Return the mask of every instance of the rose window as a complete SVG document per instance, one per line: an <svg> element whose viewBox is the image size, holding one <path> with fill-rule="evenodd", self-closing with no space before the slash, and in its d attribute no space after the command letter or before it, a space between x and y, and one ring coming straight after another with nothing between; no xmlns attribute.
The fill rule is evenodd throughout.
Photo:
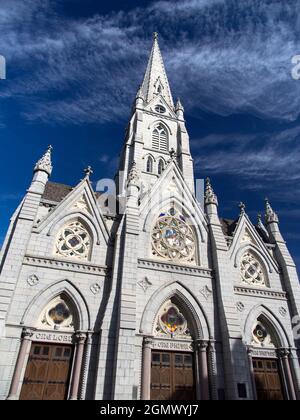
<svg viewBox="0 0 300 420"><path fill-rule="evenodd" d="M266 286L265 279L262 267L258 260L249 252L247 252L243 257L241 263L241 273L243 282L244 282L251 285Z"/></svg>
<svg viewBox="0 0 300 420"><path fill-rule="evenodd" d="M195 237L192 228L187 223L184 217L177 212L173 207L168 212L160 214L152 233L152 251L153 255L166 259L174 261L185 261L192 262L195 258Z"/></svg>
<svg viewBox="0 0 300 420"><path fill-rule="evenodd" d="M80 222L77 221L72 223L63 229L59 236L58 242L56 248L56 254L66 257L83 259L87 260L89 256L91 244L91 239L89 234L85 228Z"/></svg>

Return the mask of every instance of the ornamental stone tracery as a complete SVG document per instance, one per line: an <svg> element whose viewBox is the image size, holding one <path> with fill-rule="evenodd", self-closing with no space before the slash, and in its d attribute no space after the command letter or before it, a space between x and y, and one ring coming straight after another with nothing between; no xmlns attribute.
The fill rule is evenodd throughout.
<svg viewBox="0 0 300 420"><path fill-rule="evenodd" d="M266 287L266 282L265 277L262 266L258 260L254 256L251 252L247 251L243 256L241 260L241 267L240 265L242 281L247 284L257 286L262 286Z"/></svg>
<svg viewBox="0 0 300 420"><path fill-rule="evenodd" d="M176 262L195 262L195 255L196 241L194 233L192 229L188 224L185 218L173 207L166 212L160 214L152 232L152 255L157 257Z"/></svg>
<svg viewBox="0 0 300 420"><path fill-rule="evenodd" d="M71 223L62 229L60 233L57 241L55 254L68 258L75 258L83 260L88 260L89 258L91 246L91 239L90 235L86 229L80 221L76 221Z"/></svg>

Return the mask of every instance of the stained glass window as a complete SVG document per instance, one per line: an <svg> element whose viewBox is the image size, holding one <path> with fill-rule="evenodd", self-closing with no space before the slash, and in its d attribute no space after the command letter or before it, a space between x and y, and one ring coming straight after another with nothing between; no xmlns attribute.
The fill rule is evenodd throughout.
<svg viewBox="0 0 300 420"><path fill-rule="evenodd" d="M167 213L161 213L154 227L152 234L152 251L153 255L166 259L176 261L183 261L192 262L195 258L195 244L196 242L194 233L191 227L186 222L184 218L177 211L174 207L171 207Z"/></svg>

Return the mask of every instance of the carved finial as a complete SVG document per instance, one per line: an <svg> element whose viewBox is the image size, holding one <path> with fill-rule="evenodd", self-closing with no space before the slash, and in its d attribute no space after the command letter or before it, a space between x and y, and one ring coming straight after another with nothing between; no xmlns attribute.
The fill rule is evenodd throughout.
<svg viewBox="0 0 300 420"><path fill-rule="evenodd" d="M257 225L259 229L261 229L268 237L268 232L262 220L262 216L261 213L258 213L258 220Z"/></svg>
<svg viewBox="0 0 300 420"><path fill-rule="evenodd" d="M53 147L50 145L49 145L46 152L45 153L42 157L36 164L34 170L34 172L40 171L44 171L45 172L50 176L52 172L53 167L52 166L51 158Z"/></svg>
<svg viewBox="0 0 300 420"><path fill-rule="evenodd" d="M242 215L246 213L245 212L246 207L244 203L242 202L240 202L239 206L240 210L240 214Z"/></svg>
<svg viewBox="0 0 300 420"><path fill-rule="evenodd" d="M184 108L181 102L180 98L178 98L177 101L175 109L175 111L180 111L184 112Z"/></svg>
<svg viewBox="0 0 300 420"><path fill-rule="evenodd" d="M153 34L153 38L154 40L158 40L158 32L154 32Z"/></svg>
<svg viewBox="0 0 300 420"><path fill-rule="evenodd" d="M140 187L139 176L136 165L136 163L137 162L133 161L130 171L128 175L128 180L127 184L128 186L133 185L139 187Z"/></svg>
<svg viewBox="0 0 300 420"><path fill-rule="evenodd" d="M213 204L218 205L218 200L216 195L213 190L211 183L210 178L207 178L206 181L205 198L205 204Z"/></svg>
<svg viewBox="0 0 300 420"><path fill-rule="evenodd" d="M92 166L88 166L85 170L84 168L85 178L89 178L93 173L93 171L91 167Z"/></svg>
<svg viewBox="0 0 300 420"><path fill-rule="evenodd" d="M265 201L265 217L266 223L278 223L279 221L279 219L277 215L272 208L269 202L268 198L266 198Z"/></svg>

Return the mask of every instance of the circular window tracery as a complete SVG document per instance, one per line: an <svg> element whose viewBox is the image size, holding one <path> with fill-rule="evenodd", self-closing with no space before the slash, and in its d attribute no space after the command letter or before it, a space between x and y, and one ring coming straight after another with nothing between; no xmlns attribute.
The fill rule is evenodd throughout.
<svg viewBox="0 0 300 420"><path fill-rule="evenodd" d="M89 234L85 227L79 221L75 221L68 225L67 227L63 228L59 236L56 247L56 254L60 255L64 257L84 259L84 260L88 260L90 252L91 243L91 239Z"/></svg>
<svg viewBox="0 0 300 420"><path fill-rule="evenodd" d="M246 284L261 286L266 286L266 282L264 274L263 269L260 263L253 255L253 254L248 251L243 256L241 262L241 274L243 282L248 283Z"/></svg>
<svg viewBox="0 0 300 420"><path fill-rule="evenodd" d="M154 227L152 234L152 254L158 257L174 261L181 261L194 262L195 258L195 252L196 242L194 233L191 227L187 223L184 217L178 213L176 209L172 206L167 213L161 213Z"/></svg>

